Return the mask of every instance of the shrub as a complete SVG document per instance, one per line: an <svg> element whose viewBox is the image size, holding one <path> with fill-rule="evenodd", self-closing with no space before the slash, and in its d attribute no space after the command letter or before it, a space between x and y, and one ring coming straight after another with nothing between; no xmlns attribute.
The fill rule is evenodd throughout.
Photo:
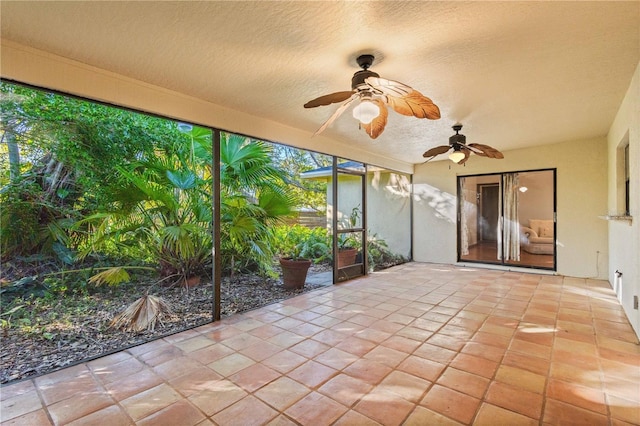
<svg viewBox="0 0 640 426"><path fill-rule="evenodd" d="M315 263L320 263L331 258L331 236L327 230L323 228L308 228L298 224L294 225L282 225L274 228L272 234L272 245L273 251L282 257L305 258L312 260Z"/></svg>

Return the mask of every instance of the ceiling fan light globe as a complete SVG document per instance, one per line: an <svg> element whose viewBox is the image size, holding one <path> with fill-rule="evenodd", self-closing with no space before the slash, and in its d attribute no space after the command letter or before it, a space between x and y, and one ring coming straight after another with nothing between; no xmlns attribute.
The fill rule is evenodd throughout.
<svg viewBox="0 0 640 426"><path fill-rule="evenodd" d="M465 158L465 154L461 151L455 151L450 154L449 155L449 159L453 162L457 164Z"/></svg>
<svg viewBox="0 0 640 426"><path fill-rule="evenodd" d="M380 114L380 110L377 104L367 100L362 100L360 104L355 107L353 111L353 117L358 120L363 124L368 124L372 122Z"/></svg>

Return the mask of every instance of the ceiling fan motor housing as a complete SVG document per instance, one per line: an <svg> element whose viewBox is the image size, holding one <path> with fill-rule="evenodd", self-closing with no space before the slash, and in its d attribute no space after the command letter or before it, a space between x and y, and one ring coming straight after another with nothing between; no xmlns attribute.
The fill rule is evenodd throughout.
<svg viewBox="0 0 640 426"><path fill-rule="evenodd" d="M464 145L466 144L466 136L461 134L456 133L456 134L450 137L449 139L449 143L451 146Z"/></svg>
<svg viewBox="0 0 640 426"><path fill-rule="evenodd" d="M352 78L352 90L354 90L359 86L364 84L366 79L370 77L379 77L379 74L376 73L372 71L366 70L360 70L355 73Z"/></svg>

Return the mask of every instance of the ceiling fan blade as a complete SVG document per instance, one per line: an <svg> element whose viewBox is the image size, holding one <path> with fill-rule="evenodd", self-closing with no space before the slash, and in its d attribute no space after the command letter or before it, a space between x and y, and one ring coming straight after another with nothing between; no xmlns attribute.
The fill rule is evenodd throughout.
<svg viewBox="0 0 640 426"><path fill-rule="evenodd" d="M432 101L432 100L409 86L396 81L373 77L369 77L365 81L373 90L387 96L387 102L394 110L400 114L408 116L414 116L418 118L426 118L434 120L440 118L440 110Z"/></svg>
<svg viewBox="0 0 640 426"><path fill-rule="evenodd" d="M440 110L429 98L416 91L414 91L405 96L399 97L387 96L389 106L394 109L397 113L408 116L413 116L417 118L425 118L433 120L440 118Z"/></svg>
<svg viewBox="0 0 640 426"><path fill-rule="evenodd" d="M327 105L344 101L348 99L355 92L351 91L344 91L340 92L337 92L321 96L308 102L303 106L306 108L312 108Z"/></svg>
<svg viewBox="0 0 640 426"><path fill-rule="evenodd" d="M376 139L384 130L387 123L388 111L385 104L379 99L374 99L370 102L374 102L379 107L380 111L379 115L371 122L367 124L362 124L363 128L366 132L372 139Z"/></svg>
<svg viewBox="0 0 640 426"><path fill-rule="evenodd" d="M469 158L471 153L471 150L465 147L461 147L461 149L460 149L465 155L465 156L462 160L457 163L459 164L465 164L466 162Z"/></svg>
<svg viewBox="0 0 640 426"><path fill-rule="evenodd" d="M502 159L505 157L501 152L494 148L490 146L482 144L471 143L467 145L475 150L474 151L477 155L489 157L489 158Z"/></svg>
<svg viewBox="0 0 640 426"><path fill-rule="evenodd" d="M426 151L423 155L423 157L431 157L436 156L440 154L442 154L448 151L451 147L448 145L441 145L443 146L438 146L430 149Z"/></svg>
<svg viewBox="0 0 640 426"><path fill-rule="evenodd" d="M399 97L404 97L415 90L409 86L404 84L397 81L376 77L368 77L365 81L371 88L378 91L383 94L390 96Z"/></svg>
<svg viewBox="0 0 640 426"><path fill-rule="evenodd" d="M313 136L317 135L323 131L337 119L348 107L353 101L359 97L358 93L348 92L351 93L351 97L338 108L336 110L324 124L315 132Z"/></svg>

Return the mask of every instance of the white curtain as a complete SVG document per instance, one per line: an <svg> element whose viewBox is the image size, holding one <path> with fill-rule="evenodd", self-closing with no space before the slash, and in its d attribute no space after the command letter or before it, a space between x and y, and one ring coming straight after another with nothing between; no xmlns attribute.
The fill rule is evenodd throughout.
<svg viewBox="0 0 640 426"><path fill-rule="evenodd" d="M461 200L460 211L460 245L461 243L460 251L461 255L469 255L469 243L468 216L469 203L466 198L467 191L465 185L465 178L460 178Z"/></svg>
<svg viewBox="0 0 640 426"><path fill-rule="evenodd" d="M520 228L518 216L518 210L519 178L517 173L510 173L503 176L504 186L504 195L503 199L504 215L501 222L499 220L499 228L501 225L504 243L504 251L505 261L511 260L520 261ZM498 255L500 259L501 251L499 246Z"/></svg>

